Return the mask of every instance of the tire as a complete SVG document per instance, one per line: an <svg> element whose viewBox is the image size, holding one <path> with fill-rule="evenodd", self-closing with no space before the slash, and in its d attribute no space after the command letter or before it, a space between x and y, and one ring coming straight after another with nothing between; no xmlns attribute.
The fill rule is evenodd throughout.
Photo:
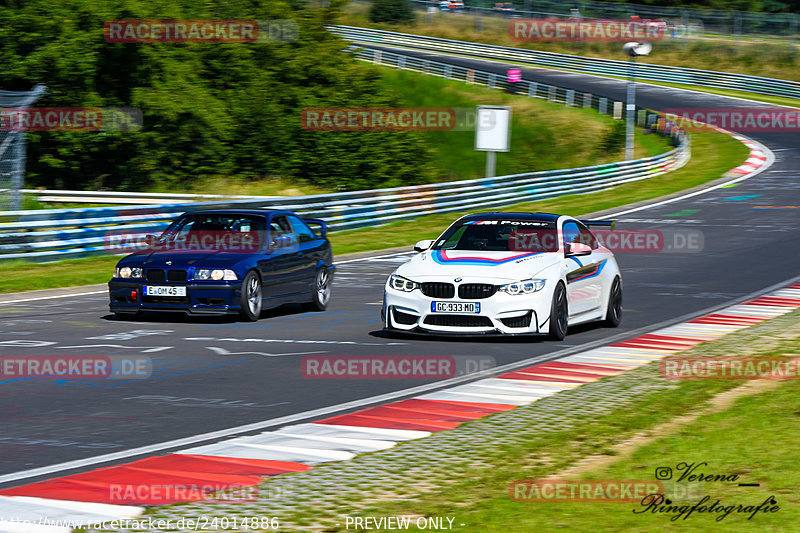
<svg viewBox="0 0 800 533"><path fill-rule="evenodd" d="M620 325L622 316L622 287L620 277L615 277L610 290L608 303L606 312L606 316L603 323L606 327L617 327Z"/></svg>
<svg viewBox="0 0 800 533"><path fill-rule="evenodd" d="M240 300L240 313L243 318L248 321L257 321L260 316L262 308L262 287L260 278L256 272L251 270L247 273L242 284Z"/></svg>
<svg viewBox="0 0 800 533"><path fill-rule="evenodd" d="M548 339L559 341L564 339L566 335L568 326L568 311L566 290L562 282L559 282L554 291L550 314Z"/></svg>
<svg viewBox="0 0 800 533"><path fill-rule="evenodd" d="M311 301L305 305L306 309L319 312L325 310L330 302L331 294L331 278L330 271L324 266L317 270L312 291L312 296Z"/></svg>

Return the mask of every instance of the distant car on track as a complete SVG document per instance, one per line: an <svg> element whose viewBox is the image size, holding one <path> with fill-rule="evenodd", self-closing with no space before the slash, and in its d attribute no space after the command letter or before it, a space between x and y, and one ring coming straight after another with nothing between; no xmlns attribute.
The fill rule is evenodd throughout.
<svg viewBox="0 0 800 533"><path fill-rule="evenodd" d="M386 330L436 334L508 334L545 335L558 341L565 337L568 326L594 321L602 321L613 328L620 324L622 308L622 285L620 272L612 252L602 246L587 227L592 225L613 226L611 221L580 221L568 216L537 213L486 213L467 215L457 220L436 241L419 241L414 248L418 254L397 269L386 281L382 317Z"/></svg>
<svg viewBox="0 0 800 533"><path fill-rule="evenodd" d="M239 313L245 320L254 321L258 319L262 309L288 303L301 303L311 310L325 310L330 300L333 270L331 245L326 237L326 223L316 219L304 219L290 211L241 210L190 211L180 216L158 237L148 236L144 248L120 260L109 283L110 310L121 317L132 317L144 311L182 312L191 315L217 315Z"/></svg>

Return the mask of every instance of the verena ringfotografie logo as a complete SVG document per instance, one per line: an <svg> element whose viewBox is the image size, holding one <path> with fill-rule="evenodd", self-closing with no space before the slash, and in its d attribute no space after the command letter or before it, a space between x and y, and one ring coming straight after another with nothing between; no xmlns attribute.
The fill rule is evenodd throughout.
<svg viewBox="0 0 800 533"><path fill-rule="evenodd" d="M250 43L280 41L288 42L297 41L299 26L294 20L169 20L111 20L104 23L104 37L108 43L136 43L140 44L157 43Z"/></svg>
<svg viewBox="0 0 800 533"><path fill-rule="evenodd" d="M142 110L134 108L65 107L61 108L12 108L0 108L0 130L5 131L129 131L141 129L143 122Z"/></svg>
<svg viewBox="0 0 800 533"><path fill-rule="evenodd" d="M663 378L671 380L743 380L766 379L797 379L800 375L800 358L776 357L688 357L677 356L660 359L660 371Z"/></svg>
<svg viewBox="0 0 800 533"><path fill-rule="evenodd" d="M301 371L304 378L311 379L444 379L479 372L496 366L496 360L490 356L306 356L301 359Z"/></svg>
<svg viewBox="0 0 800 533"><path fill-rule="evenodd" d="M728 129L739 132L800 132L800 110L783 108L758 107L760 108L672 108L664 109L660 114L665 118L686 131L712 131L718 128Z"/></svg>
<svg viewBox="0 0 800 533"><path fill-rule="evenodd" d="M581 501L586 502L639 502L648 495L663 494L664 490L660 481L648 480L613 479L599 480L534 479L533 479L510 482L508 490L510 499L517 502L544 503L557 503Z"/></svg>
<svg viewBox="0 0 800 533"><path fill-rule="evenodd" d="M540 19L515 19L509 22L509 34L511 38L518 41L537 42L605 42L658 41L665 37L666 25L658 22L647 22L632 20L562 20Z"/></svg>

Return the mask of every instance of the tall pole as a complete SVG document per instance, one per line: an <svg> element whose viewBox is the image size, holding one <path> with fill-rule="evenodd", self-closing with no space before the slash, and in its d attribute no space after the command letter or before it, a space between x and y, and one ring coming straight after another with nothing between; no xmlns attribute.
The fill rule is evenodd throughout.
<svg viewBox="0 0 800 533"><path fill-rule="evenodd" d="M493 151L487 151L486 170L486 178L495 177L495 171L496 153Z"/></svg>
<svg viewBox="0 0 800 533"><path fill-rule="evenodd" d="M629 59L629 79L627 87L626 108L626 132L625 155L625 160L634 160L634 154L635 116L636 111L635 98L635 56L631 55Z"/></svg>

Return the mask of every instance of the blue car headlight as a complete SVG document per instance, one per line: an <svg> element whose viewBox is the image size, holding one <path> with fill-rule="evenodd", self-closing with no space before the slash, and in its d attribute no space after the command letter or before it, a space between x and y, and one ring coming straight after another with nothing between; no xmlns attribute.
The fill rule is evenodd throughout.
<svg viewBox="0 0 800 533"><path fill-rule="evenodd" d="M233 270L225 269L196 269L194 275L194 280L213 280L217 281L224 280L237 280L238 278Z"/></svg>
<svg viewBox="0 0 800 533"><path fill-rule="evenodd" d="M389 282L389 286L394 289L400 291L406 292L410 292L418 288L419 288L419 284L413 281L407 279L398 275L394 274L390 276Z"/></svg>
<svg viewBox="0 0 800 533"><path fill-rule="evenodd" d="M530 294L537 292L544 288L546 281L547 280L535 278L537 279L527 279L507 284L499 287L498 290L511 295Z"/></svg>
<svg viewBox="0 0 800 533"><path fill-rule="evenodd" d="M134 278L142 278L143 274L143 268L139 267L129 267L119 267L115 268L114 277L117 278L127 279Z"/></svg>

